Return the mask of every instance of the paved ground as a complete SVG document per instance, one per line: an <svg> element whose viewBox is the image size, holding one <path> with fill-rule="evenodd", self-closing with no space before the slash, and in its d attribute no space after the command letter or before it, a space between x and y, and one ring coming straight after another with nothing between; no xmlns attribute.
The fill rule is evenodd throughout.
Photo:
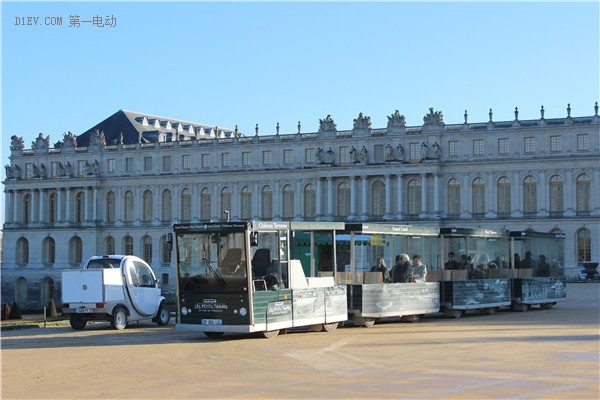
<svg viewBox="0 0 600 400"><path fill-rule="evenodd" d="M113 398L133 399L230 398L326 398L399 398L422 399L446 398L559 399L598 399L600 395L600 323L599 284L574 283L568 285L568 299L549 310L532 309L526 312L501 311L492 316L469 314L459 320L438 316L426 318L420 323L389 322L377 324L372 328L346 326L331 333L311 332L293 332L270 339L245 336L226 336L221 340L209 339L200 334L176 331L172 326L162 328L151 324L133 325L120 332L111 330L109 324L95 324L82 331L74 331L67 327L2 332L2 399L80 399Z"/></svg>

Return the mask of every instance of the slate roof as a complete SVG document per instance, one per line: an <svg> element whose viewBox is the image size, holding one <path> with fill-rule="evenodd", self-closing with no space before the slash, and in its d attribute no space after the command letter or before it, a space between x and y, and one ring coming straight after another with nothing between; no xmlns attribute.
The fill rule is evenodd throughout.
<svg viewBox="0 0 600 400"><path fill-rule="evenodd" d="M234 137L233 130L197 123L124 110L120 110L77 137L77 146L88 146L91 132L98 131L103 132L107 145L117 144L122 134L123 144L144 143L154 143L158 141L167 141L222 137Z"/></svg>

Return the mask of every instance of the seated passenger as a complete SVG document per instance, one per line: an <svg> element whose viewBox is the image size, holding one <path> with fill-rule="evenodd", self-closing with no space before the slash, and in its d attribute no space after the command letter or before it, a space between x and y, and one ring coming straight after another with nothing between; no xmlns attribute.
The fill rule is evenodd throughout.
<svg viewBox="0 0 600 400"><path fill-rule="evenodd" d="M455 255L453 252L449 252L448 255L448 260L445 264L445 269L450 270L457 270L461 269L461 266L459 262L455 260Z"/></svg>
<svg viewBox="0 0 600 400"><path fill-rule="evenodd" d="M539 255L538 259L539 259L536 276L541 277L549 277L550 275L550 266L546 261L546 257L543 255Z"/></svg>
<svg viewBox="0 0 600 400"><path fill-rule="evenodd" d="M472 273L470 279L485 279L485 272L483 269L483 265L481 264L479 264Z"/></svg>
<svg viewBox="0 0 600 400"><path fill-rule="evenodd" d="M419 255L414 255L413 258L412 281L415 282L426 282L427 268L421 261L421 256Z"/></svg>
<svg viewBox="0 0 600 400"><path fill-rule="evenodd" d="M383 283L389 283L390 281L390 276L385 262L383 258L379 257L377 260L376 265L371 268L371 272L381 272L382 274L383 279Z"/></svg>
<svg viewBox="0 0 600 400"><path fill-rule="evenodd" d="M412 266L409 262L409 256L404 253L396 256L396 264L393 269L392 278L393 283L408 283L412 281Z"/></svg>

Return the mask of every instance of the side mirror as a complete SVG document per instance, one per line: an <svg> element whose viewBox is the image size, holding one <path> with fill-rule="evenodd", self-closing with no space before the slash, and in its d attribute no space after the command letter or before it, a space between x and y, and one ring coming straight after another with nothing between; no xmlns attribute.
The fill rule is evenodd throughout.
<svg viewBox="0 0 600 400"><path fill-rule="evenodd" d="M251 232L250 235L250 242L251 246L258 246L258 232Z"/></svg>

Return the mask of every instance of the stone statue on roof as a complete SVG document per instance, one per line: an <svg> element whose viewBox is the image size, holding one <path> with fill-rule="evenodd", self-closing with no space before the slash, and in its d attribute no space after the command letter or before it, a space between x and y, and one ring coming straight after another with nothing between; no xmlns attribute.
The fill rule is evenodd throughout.
<svg viewBox="0 0 600 400"><path fill-rule="evenodd" d="M43 133L39 133L39 134L35 141L32 142L32 149L37 150L48 150L50 147L50 136L47 136L45 139Z"/></svg>
<svg viewBox="0 0 600 400"><path fill-rule="evenodd" d="M22 151L24 148L24 142L22 138L23 137L18 137L15 135L14 134L11 138L11 145L10 147L11 151Z"/></svg>
<svg viewBox="0 0 600 400"><path fill-rule="evenodd" d="M443 123L443 116L442 112L438 111L436 112L435 113L433 108L429 108L429 114L425 115L423 119L424 121L424 125L442 125Z"/></svg>
<svg viewBox="0 0 600 400"><path fill-rule="evenodd" d="M396 111L390 116L388 116L388 126L387 124L388 129L395 128L401 128L406 126L406 121L404 116L400 114L398 110L394 110Z"/></svg>

